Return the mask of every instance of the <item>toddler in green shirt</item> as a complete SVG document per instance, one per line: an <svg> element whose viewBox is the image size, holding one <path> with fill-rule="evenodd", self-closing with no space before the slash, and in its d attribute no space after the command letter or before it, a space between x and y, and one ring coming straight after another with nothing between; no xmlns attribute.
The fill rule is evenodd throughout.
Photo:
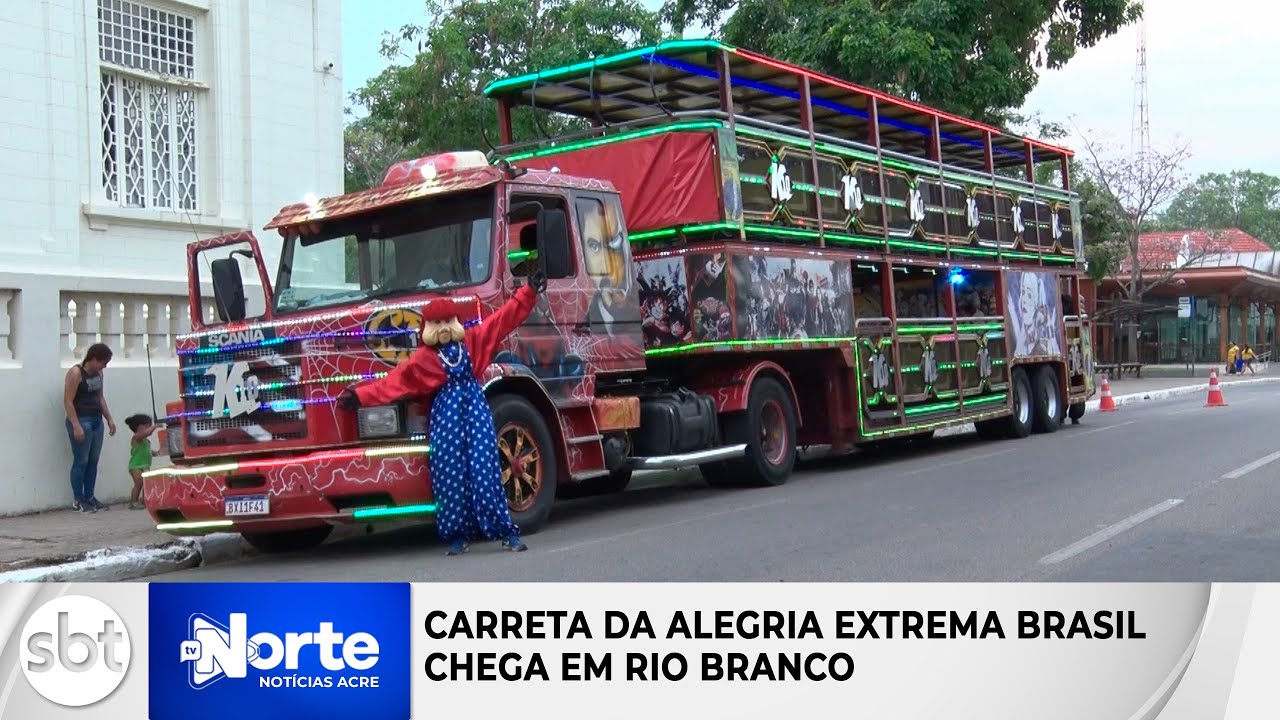
<svg viewBox="0 0 1280 720"><path fill-rule="evenodd" d="M125 419L126 426L133 432L128 467L133 483L128 509L144 509L145 505L141 499L143 484L142 473L151 468L153 456L157 454L153 449L150 438L157 428L152 418L145 414L135 414Z"/></svg>

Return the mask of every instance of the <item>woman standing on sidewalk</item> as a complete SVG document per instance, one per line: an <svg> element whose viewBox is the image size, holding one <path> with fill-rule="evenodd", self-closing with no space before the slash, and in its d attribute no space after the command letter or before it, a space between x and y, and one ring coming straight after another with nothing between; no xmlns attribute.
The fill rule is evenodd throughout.
<svg viewBox="0 0 1280 720"><path fill-rule="evenodd" d="M83 362L69 369L64 380L64 407L66 414L66 428L71 444L73 460L70 472L70 480L74 498L73 508L79 512L91 513L108 507L96 499L95 494L99 458L103 441L104 418L111 437L115 435L116 427L103 394L103 372L114 354L106 344L98 343L88 348Z"/></svg>

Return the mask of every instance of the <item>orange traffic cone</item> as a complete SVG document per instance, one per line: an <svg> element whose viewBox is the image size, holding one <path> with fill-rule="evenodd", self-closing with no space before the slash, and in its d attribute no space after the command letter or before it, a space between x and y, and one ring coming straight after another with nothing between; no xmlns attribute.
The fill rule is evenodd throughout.
<svg viewBox="0 0 1280 720"><path fill-rule="evenodd" d="M1104 372L1102 378L1102 382L1101 395L1099 409L1100 412L1112 412L1118 409L1111 393L1107 376Z"/></svg>
<svg viewBox="0 0 1280 720"><path fill-rule="evenodd" d="M1210 378L1206 407L1222 407L1227 406L1217 378L1216 370L1212 370Z"/></svg>

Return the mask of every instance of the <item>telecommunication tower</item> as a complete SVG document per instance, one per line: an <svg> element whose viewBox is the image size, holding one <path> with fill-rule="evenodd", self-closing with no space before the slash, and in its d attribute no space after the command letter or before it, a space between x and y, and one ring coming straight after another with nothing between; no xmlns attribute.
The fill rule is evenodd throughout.
<svg viewBox="0 0 1280 720"><path fill-rule="evenodd" d="M1147 82L1146 26L1145 15L1139 19L1137 31L1137 46L1135 66L1135 74L1134 101L1131 134L1132 149L1139 161L1139 167L1144 170L1150 145L1150 133Z"/></svg>

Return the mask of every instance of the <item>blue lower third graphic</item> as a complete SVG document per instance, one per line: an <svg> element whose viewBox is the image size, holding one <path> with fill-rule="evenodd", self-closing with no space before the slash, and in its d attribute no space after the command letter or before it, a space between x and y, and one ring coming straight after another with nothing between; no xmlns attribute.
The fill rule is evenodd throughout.
<svg viewBox="0 0 1280 720"><path fill-rule="evenodd" d="M409 720L411 679L411 620L409 583L334 584L178 584L150 584L150 700L150 720L224 720L250 712L253 717L304 718L311 720L358 717L364 720Z"/></svg>

